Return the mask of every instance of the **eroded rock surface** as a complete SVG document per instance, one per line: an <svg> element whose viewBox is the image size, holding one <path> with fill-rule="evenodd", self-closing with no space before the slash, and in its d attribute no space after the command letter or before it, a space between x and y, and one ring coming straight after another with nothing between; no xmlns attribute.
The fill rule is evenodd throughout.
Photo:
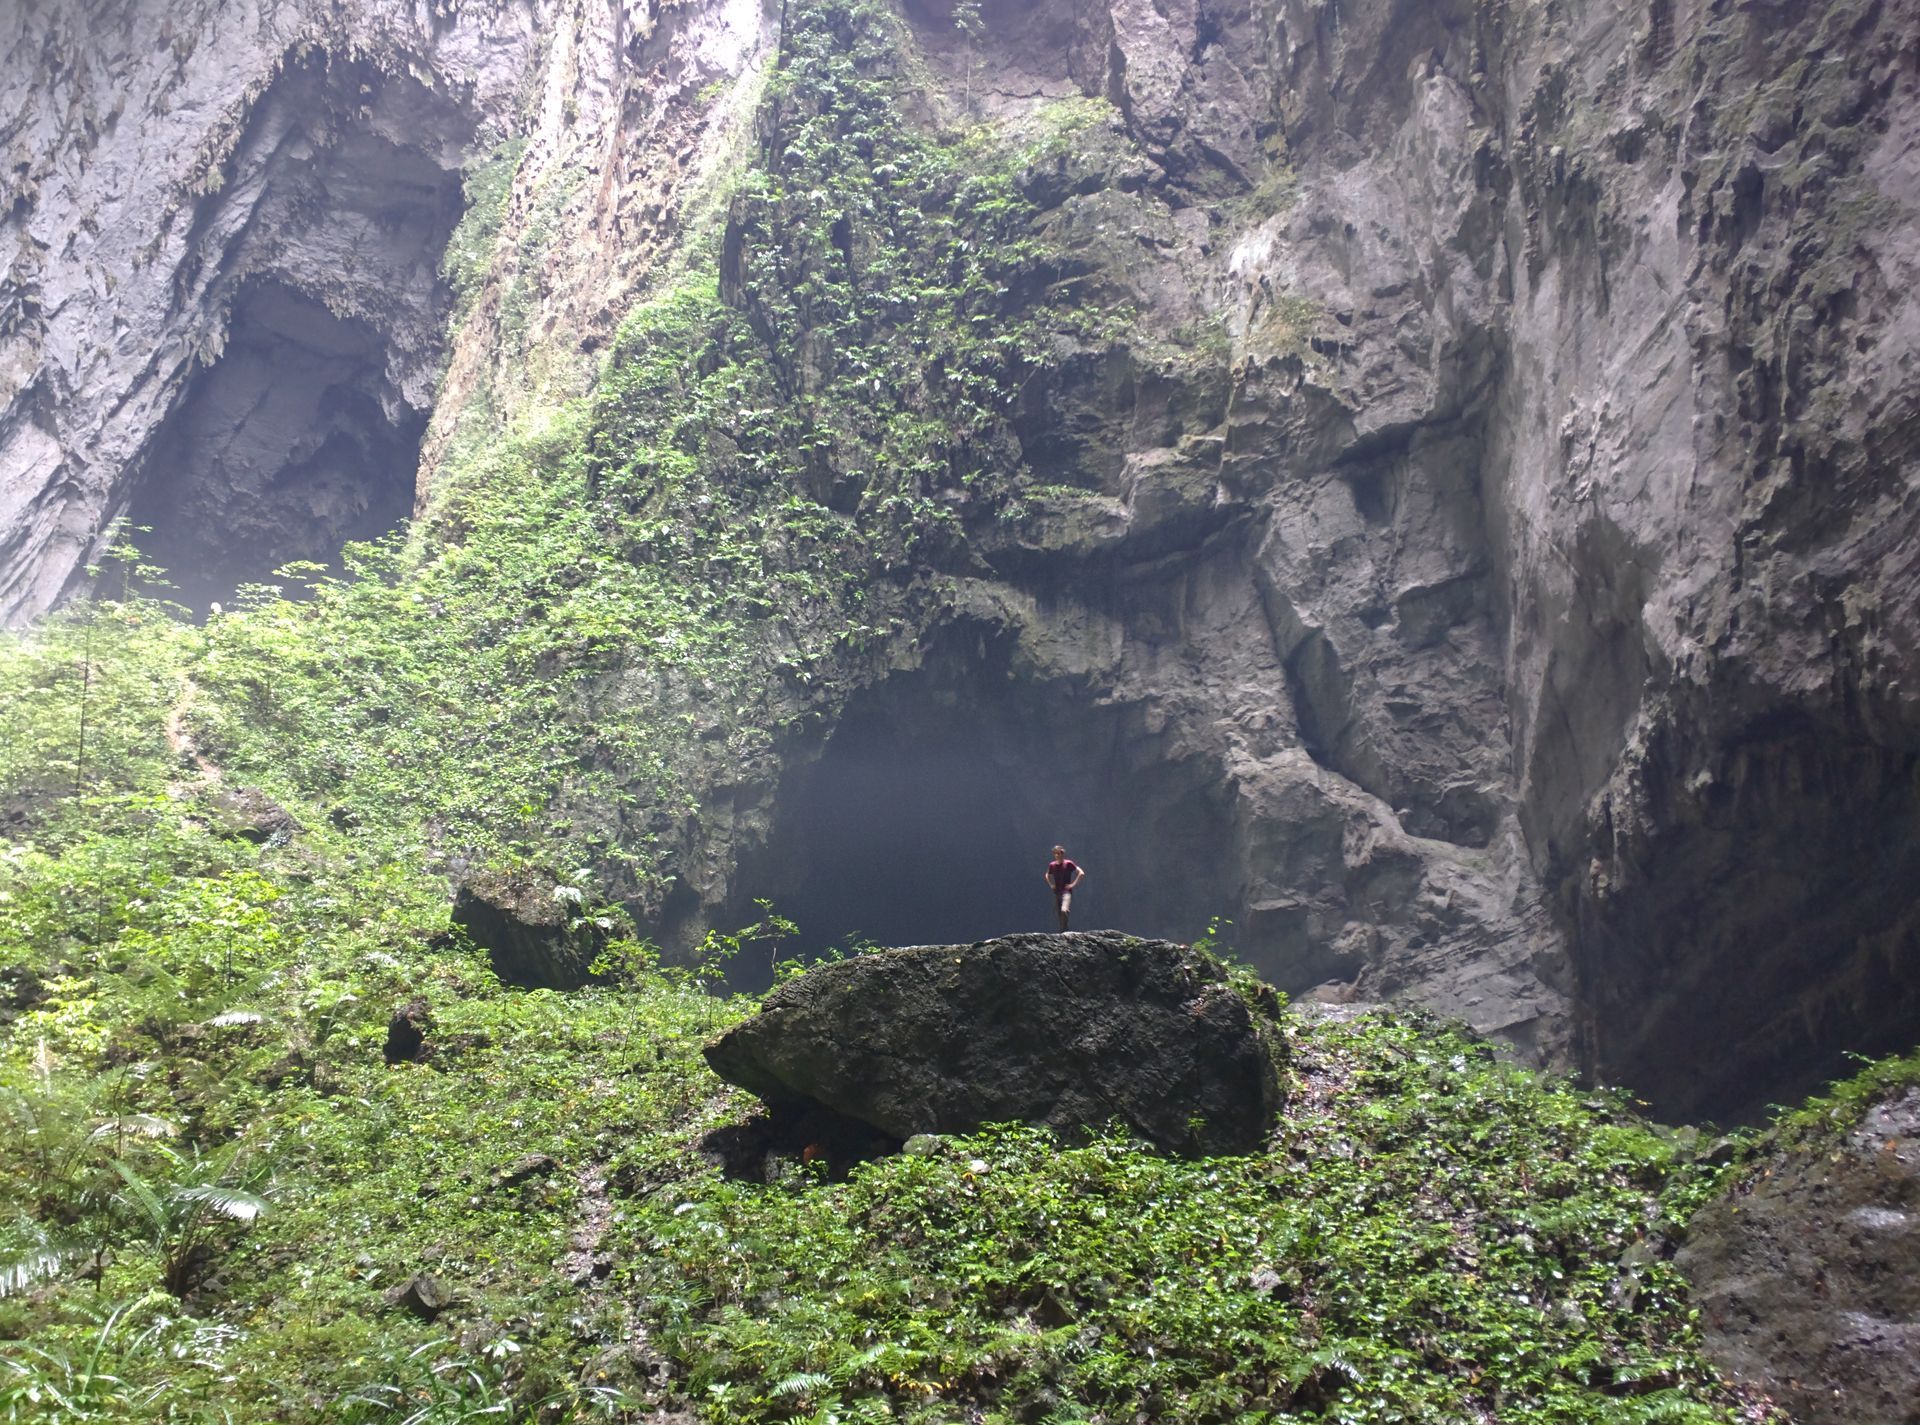
<svg viewBox="0 0 1920 1425"><path fill-rule="evenodd" d="M1235 946L1289 991L1424 1001L1543 1060L1634 1085L1666 1115L1739 1114L1920 1029L1920 519L1920 106L1916 0L1842 0L1825 6L1353 0L987 0L970 35L945 0L909 0L901 37L912 121L1025 145L1076 104L1072 142L1035 146L1016 184L1073 300L1114 316L1105 336L1062 337L978 444L1045 492L1014 519L940 488L965 548L874 593L892 642L768 694L770 734L735 747L728 713L634 661L591 690L595 715L684 729L688 795L670 807L568 806L572 824L659 856L658 874L607 882L669 952L749 919L767 892L849 906L871 892L862 857L835 864L810 808L842 800L831 779L889 747L874 726L961 730L1018 820L975 835L1074 841L1113 920L1180 937L1224 914ZM386 517L345 473L419 436L448 309L429 256L458 164L510 134L525 144L423 443L425 479L541 399L582 391L612 331L742 155L779 11L748 0L551 9L535 0L454 6L118 3L7 9L0 114L16 194L0 230L0 617L46 608L175 439L215 430L186 486L149 488L280 557L275 509L328 523L327 541ZM247 370L295 347L333 401L235 437L225 414L255 404ZM264 444L305 482L302 502L262 504L225 452ZM802 479L838 517L859 509L860 476L817 449ZM773 264L798 291L842 251L819 243ZM805 334L781 357L815 379L844 356ZM750 317L734 224L721 290ZM880 801L937 805L946 784L903 781ZM414 192L355 185L372 152Z"/></svg>
<svg viewBox="0 0 1920 1425"><path fill-rule="evenodd" d="M593 979L592 965L607 941L601 926L579 916L579 893L529 872L505 873L483 870L466 877L455 893L450 922L487 953L492 970L506 983L529 988L576 989Z"/></svg>
<svg viewBox="0 0 1920 1425"><path fill-rule="evenodd" d="M1747 1114L1843 1067L1838 1051L1902 1048L1919 1032L1920 508L1912 493L1920 433L1920 122L1913 3L1742 7L1127 3L1042 7L1066 28L1046 75L1117 106L1022 180L1087 298L1143 314L1125 339L1066 350L1021 393L1020 452L1061 484L1029 517L978 532L982 568L954 576L892 671L847 709L953 705L974 725L1014 727L995 755L1072 765L1090 804L1114 786L1132 797L1106 862L1165 863L1235 921L1234 944L1289 990L1422 999L1546 1058L1634 1085L1668 1116ZM738 911L819 744L789 750L784 783L735 780L688 872L704 906ZM1007 113L1044 89L1031 47L973 68L932 17L923 39L951 82L925 102ZM997 32L1010 45L1042 23L1030 17Z"/></svg>
<svg viewBox="0 0 1920 1425"><path fill-rule="evenodd" d="M675 233L672 193L712 171L713 80L735 78L764 52L768 24L755 0L574 8L533 0L419 6L383 0L116 0L100 6L7 5L0 14L0 149L9 164L0 213L0 624L27 620L59 600L123 514L152 530L140 544L172 570L184 597L201 608L290 560L331 560L343 541L386 533L413 510L422 451L431 466L469 403L483 424L510 412L531 389L577 390L638 282ZM464 351L448 349L454 298L442 258L465 205L463 171L504 147L504 251L496 265L487 231L469 299L481 316ZM450 413L439 435L428 428L443 393Z"/></svg>
<svg viewBox="0 0 1920 1425"><path fill-rule="evenodd" d="M1225 1153L1255 1150L1271 1127L1282 1097L1274 1055L1282 1043L1276 1025L1252 1013L1214 960L1187 947L1106 932L1018 935L962 946L931 946L883 951L817 967L771 994L758 1014L706 1047L706 1058L720 1075L763 1098L779 1118L822 1107L871 1125L900 1141L919 1133L965 1132L990 1122L1024 1120L1068 1128L1122 1122L1164 1147L1182 1152Z"/></svg>
<svg viewBox="0 0 1920 1425"><path fill-rule="evenodd" d="M1677 1262L1691 1279L1708 1350L1736 1378L1761 1388L1808 1425L1911 1425L1920 1419L1920 1088L1883 1098L1845 1135L1771 1159L1736 1191L1698 1214Z"/></svg>
<svg viewBox="0 0 1920 1425"><path fill-rule="evenodd" d="M379 533L412 506L413 465L442 364L450 302L439 259L461 207L461 165L504 132L534 38L537 3L469 6L445 15L374 1L281 5L245 0L119 0L99 7L9 5L0 21L0 144L12 157L0 238L0 621L13 622L47 608L100 546L110 520L137 507L197 599L294 558L330 558L343 538Z"/></svg>

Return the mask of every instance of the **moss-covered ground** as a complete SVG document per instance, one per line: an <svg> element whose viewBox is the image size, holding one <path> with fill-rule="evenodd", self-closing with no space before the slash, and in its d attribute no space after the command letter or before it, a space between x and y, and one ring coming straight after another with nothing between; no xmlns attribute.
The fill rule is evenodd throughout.
<svg viewBox="0 0 1920 1425"><path fill-rule="evenodd" d="M19 1420L630 1419L667 1405L707 1419L1726 1420L1754 1414L1700 1362L1668 1247L1721 1170L1695 1161L1696 1138L1643 1124L1620 1098L1523 1072L1447 1028L1389 1014L1287 1021L1295 1041L1289 1109L1265 1154L1182 1162L1115 1135L1069 1143L1014 1125L834 1173L791 1161L768 1183L728 1181L698 1150L702 1135L752 1108L704 1069L699 1044L751 1007L628 946L622 983L565 995L502 989L479 953L445 936L447 891L416 827L337 825L320 802L287 797L301 832L256 842L222 817L208 768L167 738L212 639L137 602L103 601L52 621L4 655L9 845L0 863L5 1284L0 1410ZM426 1060L389 1066L381 1054L392 1010L419 996L432 1007ZM390 1296L421 1271L452 1289L453 1306L427 1323ZM89 744L74 793L82 700Z"/></svg>
<svg viewBox="0 0 1920 1425"><path fill-rule="evenodd" d="M17 1420L630 1419L668 1405L707 1419L1725 1420L1747 1410L1701 1364L1666 1246L1720 1171L1692 1161L1693 1138L1642 1124L1622 1100L1523 1072L1446 1028L1386 1014L1295 1020L1290 1105L1267 1153L1183 1162L1111 1134L1071 1143L1013 1125L850 1169L787 1162L770 1183L728 1181L697 1150L701 1135L752 1107L704 1069L699 1044L751 1007L629 948L622 984L563 995L502 989L478 953L446 937L446 887L408 831L333 825L319 804L288 799L303 832L258 844L220 819L206 769L167 745L167 718L208 638L135 603L104 603L55 621L6 652L11 843L0 866L0 979L8 993L1 1074L7 1296L0 1303L0 1413ZM381 1054L391 1012L417 996L431 1005L428 1057L389 1067ZM389 1295L420 1271L448 1285L455 1304L429 1324ZM69 783L84 662L90 751L81 795Z"/></svg>
<svg viewBox="0 0 1920 1425"><path fill-rule="evenodd" d="M1060 476L1023 467L1010 428L1017 391L1066 344L1111 341L1119 315L1070 309L1020 176L1039 151L979 134L930 138L900 120L892 22L873 3L800 6L725 226L623 330L594 392L460 448L410 537L350 552L346 572L287 597L257 588L200 627L176 619L125 560L103 569L91 599L0 645L0 1410L6 1421L969 1420L1709 1421L1764 1417L1706 1369L1667 1252L1721 1169L1695 1159L1696 1138L1647 1126L1618 1098L1516 1070L1447 1028L1389 1015L1297 1021L1291 1103L1268 1152L1237 1160L1177 1161L1110 1134L1068 1143L1013 1125L849 1169L789 1162L768 1184L726 1180L697 1145L752 1106L705 1071L699 1044L752 1008L630 938L616 940L613 983L565 995L505 989L448 927L449 879L477 861L543 867L613 925L658 908L674 850L698 842L701 788L717 766L747 774L903 633L981 528L1019 515L1025 493ZM389 1016L416 998L431 1009L425 1060L386 1064ZM455 273L467 306L494 236L483 211ZM232 804L241 787L278 802L295 826L254 827ZM397 1298L424 1272L453 1295L432 1321ZM496 210L510 151L476 183Z"/></svg>

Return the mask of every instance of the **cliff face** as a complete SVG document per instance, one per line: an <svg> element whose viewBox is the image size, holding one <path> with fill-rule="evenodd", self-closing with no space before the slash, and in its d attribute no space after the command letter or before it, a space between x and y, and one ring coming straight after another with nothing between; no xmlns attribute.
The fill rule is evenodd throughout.
<svg viewBox="0 0 1920 1425"><path fill-rule="evenodd" d="M700 696L631 666L596 687L602 705L687 720L688 813L601 817L617 841L659 847L661 875L625 887L648 928L682 946L771 891L806 924L859 902L868 926L996 896L1057 836L1089 862L1092 913L1140 932L1188 936L1224 912L1234 944L1290 989L1340 997L1417 996L1550 1060L1577 1059L1679 1113L1734 1111L1855 1049L1914 1037L1920 723L1914 594L1920 163L1913 4L1749 5L987 0L975 26L942 0L911 0L891 59L905 119L1019 152L995 212L1017 211L1037 285L976 316L1008 326L1041 301L1112 319L1060 325L918 482L959 535L917 546L875 577L889 637L768 687L792 724L747 752L708 737ZM821 294L870 292L894 234L872 211L813 214L824 193L725 187L730 172L803 172L807 95L755 100L781 17L738 2L460 9L431 23L371 1L311 22L129 4L85 35L46 10L23 15L0 105L16 168L0 426L0 577L13 618L45 608L117 510L153 508L161 555L239 544L309 558L386 516L365 472L411 470L425 417L425 499L444 464L544 403L585 390L616 323L721 202L720 293L764 347L783 401L840 398L872 335L912 331L910 306L834 327ZM826 437L793 458L793 486L834 518L868 519L877 478ZM440 278L459 166L495 151L502 191L469 271ZM907 396L876 374L868 400L891 419L961 410L924 350ZM975 242L984 228L950 192L925 197ZM259 379L298 353L301 399ZM757 412L742 406L724 436L744 450ZM1005 470L1024 481L1016 501L982 493ZM163 547L174 510L202 543Z"/></svg>
<svg viewBox="0 0 1920 1425"><path fill-rule="evenodd" d="M514 388L578 389L595 331L603 338L630 300L701 129L682 112L701 85L738 76L762 38L758 6L592 5L506 0L436 6L202 0L188 6L120 0L92 7L29 3L1 17L9 60L0 75L0 140L8 154L7 208L0 221L0 620L19 622L53 605L123 515L153 531L140 544L199 606L294 559L330 560L345 540L385 534L411 513L426 426L437 406L466 409L473 357L448 369L449 321L480 296L516 166L537 213L515 213L516 227L567 233L563 257L548 263L545 243L522 243L500 263L519 304L506 361L521 363ZM463 173L477 178L474 221L450 258L447 247L464 210Z"/></svg>
<svg viewBox="0 0 1920 1425"><path fill-rule="evenodd" d="M1671 1112L1721 1111L1843 1041L1883 1048L1912 1036L1914 734L1913 511L1916 166L1911 14L1896 7L1655 6L1643 12L1582 6L1281 12L1276 75L1303 195L1262 255L1334 307L1327 385L1357 433L1335 466L1373 470L1367 434L1380 421L1396 548L1446 547L1403 521L1446 482L1422 467L1469 465L1479 525L1459 546L1496 671L1483 688L1504 709L1508 746L1494 751L1527 853L1569 950L1586 1063L1655 1092ZM1406 663L1382 654L1404 627L1357 628L1352 600L1327 615L1331 651L1356 688ZM1395 740L1392 705L1372 695L1345 726L1355 765ZM1442 418L1458 419L1481 443L1435 462L1420 455Z"/></svg>
<svg viewBox="0 0 1920 1425"><path fill-rule="evenodd" d="M411 6L290 7L210 0L195 5L10 6L0 125L9 154L5 315L0 321L1 613L12 622L47 608L100 546L107 521L134 508L157 523L153 550L191 580L200 564L234 563L256 577L289 558L327 558L345 537L377 534L405 509L421 424L431 408L449 306L436 269L460 206L459 167L483 126L504 126L533 35L533 12L519 5L430 25ZM276 479L301 487L284 499Z"/></svg>

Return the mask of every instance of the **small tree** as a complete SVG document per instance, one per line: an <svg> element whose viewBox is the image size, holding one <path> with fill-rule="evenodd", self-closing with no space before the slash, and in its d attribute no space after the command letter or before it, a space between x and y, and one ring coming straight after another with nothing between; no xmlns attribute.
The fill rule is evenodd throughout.
<svg viewBox="0 0 1920 1425"><path fill-rule="evenodd" d="M59 1072L43 1041L24 1082L0 1082L0 1199L10 1199L18 1213L11 1222L0 1223L0 1298L21 1292L90 1258L96 1281L112 1242L111 1220L117 1169L125 1161L163 1151L157 1141L175 1135L175 1124L149 1113L115 1111L107 1107L125 1082L125 1069L89 1076Z"/></svg>
<svg viewBox="0 0 1920 1425"><path fill-rule="evenodd" d="M962 0L954 6L954 25L966 40L966 67L965 92L967 104L971 108L971 79L974 63L976 44L985 32L985 24L982 16L980 0Z"/></svg>
<svg viewBox="0 0 1920 1425"><path fill-rule="evenodd" d="M168 1180L153 1181L118 1159L113 1165L126 1187L114 1198L115 1205L138 1234L147 1237L161 1261L163 1287L175 1297L184 1298L193 1285L216 1238L228 1224L250 1225L268 1208L264 1197L239 1184L246 1179L239 1144L232 1144L207 1155L196 1148L184 1154L162 1146L161 1151L171 1171Z"/></svg>

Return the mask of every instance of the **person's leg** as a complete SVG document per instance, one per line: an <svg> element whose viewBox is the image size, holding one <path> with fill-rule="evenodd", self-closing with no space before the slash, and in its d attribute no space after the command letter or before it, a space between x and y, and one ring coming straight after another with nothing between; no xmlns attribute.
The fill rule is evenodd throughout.
<svg viewBox="0 0 1920 1425"><path fill-rule="evenodd" d="M1071 900L1071 892L1063 892L1058 896L1059 927L1062 932L1066 932L1069 928Z"/></svg>

